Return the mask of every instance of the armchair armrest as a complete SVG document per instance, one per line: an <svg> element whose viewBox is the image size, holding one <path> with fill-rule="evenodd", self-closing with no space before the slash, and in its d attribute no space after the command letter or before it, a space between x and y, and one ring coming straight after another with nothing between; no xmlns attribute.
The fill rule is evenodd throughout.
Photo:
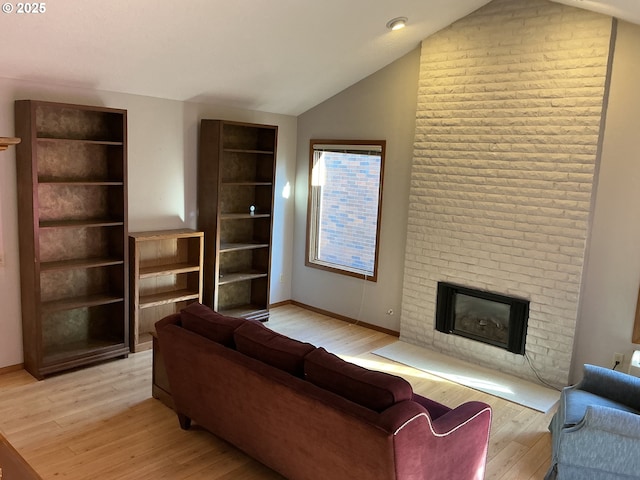
<svg viewBox="0 0 640 480"><path fill-rule="evenodd" d="M597 366L585 364L583 379L575 387L628 406L636 410L640 410L640 378L612 370Z"/></svg>
<svg viewBox="0 0 640 480"><path fill-rule="evenodd" d="M640 442L640 415L604 406L593 405L587 407L585 416L582 422L572 428L577 429L584 427L595 429L612 434L636 439ZM638 448L640 448L639 442Z"/></svg>
<svg viewBox="0 0 640 480"><path fill-rule="evenodd" d="M559 437L557 455L558 469L569 468L583 472L591 472L595 477L584 478L611 478L616 475L626 478L637 478L640 471L640 415L607 407L594 405L588 406L583 420L574 426L563 429Z"/></svg>

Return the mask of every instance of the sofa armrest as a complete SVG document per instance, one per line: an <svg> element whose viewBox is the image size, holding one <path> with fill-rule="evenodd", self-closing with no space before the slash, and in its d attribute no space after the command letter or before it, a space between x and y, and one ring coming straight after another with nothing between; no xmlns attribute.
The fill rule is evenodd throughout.
<svg viewBox="0 0 640 480"><path fill-rule="evenodd" d="M468 402L442 415L436 420L432 420L428 412L424 407L413 401L404 401L391 407L381 414L385 426L393 434L396 465L398 478L427 479L449 479L460 478L480 480L484 477L491 419L491 408L486 404L479 402Z"/></svg>
<svg viewBox="0 0 640 480"><path fill-rule="evenodd" d="M473 401L465 403L450 411L433 422L433 429L435 434L439 436L445 436L458 429L463 427L468 423L483 415L487 415L489 424L490 424L492 415L491 408L485 403ZM488 438L488 430L487 435Z"/></svg>
<svg viewBox="0 0 640 480"><path fill-rule="evenodd" d="M585 364L583 378L576 387L578 388L628 406L636 410L640 410L640 378L594 365Z"/></svg>
<svg viewBox="0 0 640 480"><path fill-rule="evenodd" d="M426 408L429 413L430 417L434 420L447 413L452 409L446 406L427 398L422 396L414 392L412 400Z"/></svg>
<svg viewBox="0 0 640 480"><path fill-rule="evenodd" d="M444 414L434 421L429 414L428 410L414 401L404 401L396 404L384 411L381 415L381 423L387 430L395 435L399 435L400 431L415 423L425 422L430 433L435 437L444 437L463 427L467 424L480 416L487 415L487 423L490 424L491 418L491 409L488 405L481 402L468 402L457 407Z"/></svg>
<svg viewBox="0 0 640 480"><path fill-rule="evenodd" d="M489 406L481 402L468 402L453 409L433 420L429 412L425 407L414 401L402 401L385 410L381 415L381 420L380 424L388 431L396 435L404 428L416 422L424 421L428 426L429 430L433 436L445 436L460 428L480 415L484 414L488 415L488 421L491 422L491 410Z"/></svg>
<svg viewBox="0 0 640 480"><path fill-rule="evenodd" d="M176 325L181 326L181 313L173 313L157 321L154 326L157 331L167 325Z"/></svg>
<svg viewBox="0 0 640 480"><path fill-rule="evenodd" d="M391 434L395 434L399 431L406 425L422 417L426 417L428 422L432 421L426 408L415 401L406 400L397 403L388 408L381 413L379 424L383 429Z"/></svg>

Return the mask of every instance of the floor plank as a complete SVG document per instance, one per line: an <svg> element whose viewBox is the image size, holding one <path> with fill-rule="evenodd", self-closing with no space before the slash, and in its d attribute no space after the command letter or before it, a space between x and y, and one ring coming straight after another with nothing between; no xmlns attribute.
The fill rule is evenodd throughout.
<svg viewBox="0 0 640 480"><path fill-rule="evenodd" d="M151 351L132 354L128 359L114 361L37 381L23 370L0 375L0 431L44 479L112 479L131 480L160 479L275 480L283 478L230 445L196 426L189 431L182 431L173 412L151 396ZM553 413L544 414L372 355L372 351L396 341L395 337L290 305L273 308L267 326L288 336L312 343L364 366L403 376L412 384L416 392L452 407L469 400L485 401L493 407L493 417L486 478L498 480L542 480L550 459L550 437L547 426Z"/></svg>

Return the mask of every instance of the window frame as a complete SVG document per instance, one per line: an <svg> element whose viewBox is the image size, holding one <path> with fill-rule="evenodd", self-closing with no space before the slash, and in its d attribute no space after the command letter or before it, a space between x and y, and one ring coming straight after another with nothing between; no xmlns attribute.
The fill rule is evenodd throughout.
<svg viewBox="0 0 640 480"><path fill-rule="evenodd" d="M383 192L386 145L386 140L347 140L325 139L311 139L309 146L308 198L307 205L306 245L305 252L305 266L352 277L360 278L368 281L377 282L379 258ZM317 228L314 229L313 208L315 193L313 182L314 156L316 145L323 145L353 147L361 147L369 145L380 148L380 170L378 184L377 210L373 270L371 275L355 269L343 268L339 265L330 264L312 258L313 251L312 244L317 244L317 235L313 235Z"/></svg>

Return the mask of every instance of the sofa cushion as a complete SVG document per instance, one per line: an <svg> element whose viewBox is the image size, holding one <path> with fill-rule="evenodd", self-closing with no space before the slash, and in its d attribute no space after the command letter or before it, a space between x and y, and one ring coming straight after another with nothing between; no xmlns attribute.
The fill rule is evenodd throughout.
<svg viewBox="0 0 640 480"><path fill-rule="evenodd" d="M225 316L200 303L195 302L181 310L181 320L183 328L203 336L211 340L229 347L235 348L233 332L240 326L246 322L246 319Z"/></svg>
<svg viewBox="0 0 640 480"><path fill-rule="evenodd" d="M258 322L247 321L234 332L236 347L239 352L294 375L302 378L304 373L304 357L315 348L313 345L293 339L273 331Z"/></svg>
<svg viewBox="0 0 640 480"><path fill-rule="evenodd" d="M328 352L323 348L317 348L306 356L304 364L305 378L312 383L370 409L381 412L399 401L412 399L413 394L411 385L403 378L382 372L373 371L345 361L335 355Z"/></svg>

